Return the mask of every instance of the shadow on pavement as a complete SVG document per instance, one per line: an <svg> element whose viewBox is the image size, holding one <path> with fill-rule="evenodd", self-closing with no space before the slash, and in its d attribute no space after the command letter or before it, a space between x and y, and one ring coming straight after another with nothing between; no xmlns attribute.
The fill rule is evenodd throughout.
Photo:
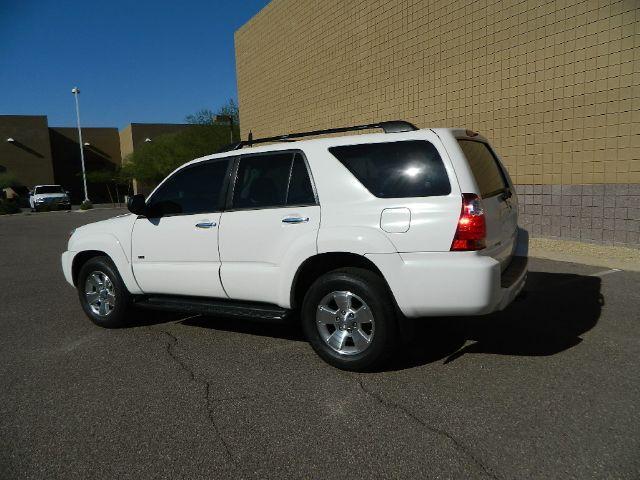
<svg viewBox="0 0 640 480"><path fill-rule="evenodd" d="M578 345L583 340L579 337L597 324L604 301L600 291L601 279L597 277L561 273L529 272L523 296L501 312L479 317L446 317L418 319L410 322L401 350L387 370L402 370L442 360L447 364L465 355L477 353L524 356L546 356L558 353ZM186 326L196 327L298 341L305 341L296 317L284 323L219 317L194 316L146 310L137 311L135 321L131 326L144 326L163 323L178 322Z"/></svg>
<svg viewBox="0 0 640 480"><path fill-rule="evenodd" d="M268 321L239 318L234 318L212 317L201 316L185 320L181 322L184 325L246 334L274 338L279 338L297 341L305 341L297 318L292 318L286 321Z"/></svg>
<svg viewBox="0 0 640 480"><path fill-rule="evenodd" d="M597 324L604 301L600 291L601 281L600 277L540 272L529 272L523 296L501 312L479 317L458 317L416 320L412 328L412 341L405 345L405 352L391 369L402 369L444 359L444 363L449 363L467 354L480 353L525 356L546 356L558 353L578 345L583 340L579 337Z"/></svg>

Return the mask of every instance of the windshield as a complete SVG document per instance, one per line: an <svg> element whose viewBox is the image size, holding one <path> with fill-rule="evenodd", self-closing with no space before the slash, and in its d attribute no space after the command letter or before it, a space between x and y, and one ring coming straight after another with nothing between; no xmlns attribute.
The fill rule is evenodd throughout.
<svg viewBox="0 0 640 480"><path fill-rule="evenodd" d="M52 185L50 186L41 186L36 188L34 193L37 194L44 194L65 193L61 186L58 186Z"/></svg>

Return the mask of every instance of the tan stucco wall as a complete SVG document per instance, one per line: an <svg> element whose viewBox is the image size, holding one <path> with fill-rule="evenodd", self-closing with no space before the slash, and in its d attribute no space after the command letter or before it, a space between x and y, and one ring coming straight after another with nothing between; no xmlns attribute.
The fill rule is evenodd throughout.
<svg viewBox="0 0 640 480"><path fill-rule="evenodd" d="M52 155L50 146L47 116L0 115L0 173L5 172L13 176L22 184L29 187L39 184L50 184L54 182L54 177L52 165ZM14 142L7 142L7 138L13 138Z"/></svg>
<svg viewBox="0 0 640 480"><path fill-rule="evenodd" d="M608 1L486 1L414 0L406 1L274 0L235 34L240 114L243 139L251 129L255 137L311 129L393 119L406 119L422 127L467 127L487 134L504 158L517 184L640 183L640 3L636 0Z"/></svg>

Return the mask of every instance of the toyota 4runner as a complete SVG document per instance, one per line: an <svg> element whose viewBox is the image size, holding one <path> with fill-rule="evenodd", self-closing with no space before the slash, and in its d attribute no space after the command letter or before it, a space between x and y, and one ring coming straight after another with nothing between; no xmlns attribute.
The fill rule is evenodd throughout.
<svg viewBox="0 0 640 480"><path fill-rule="evenodd" d="M509 175L485 137L464 129L418 129L408 122L394 121L244 141L218 153L189 162L171 173L147 198L137 194L128 201L131 213L81 227L73 231L61 261L66 280L77 289L83 310L94 323L107 328L125 325L133 306L218 315L299 320L307 340L324 360L339 368L354 370L377 368L393 353L401 326L407 318L485 314L505 308L519 293L526 279L526 256L516 256L517 251L526 252L527 233L517 228L517 199ZM305 136L381 128L385 132L294 141Z"/></svg>

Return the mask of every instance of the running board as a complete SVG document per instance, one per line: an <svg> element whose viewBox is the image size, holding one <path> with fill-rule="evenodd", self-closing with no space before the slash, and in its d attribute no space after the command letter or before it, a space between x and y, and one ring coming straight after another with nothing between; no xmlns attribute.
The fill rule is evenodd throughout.
<svg viewBox="0 0 640 480"><path fill-rule="evenodd" d="M142 308L217 316L249 318L264 320L285 320L290 311L271 304L255 302L239 302L227 300L192 297L160 296L150 296L137 299L134 304Z"/></svg>

